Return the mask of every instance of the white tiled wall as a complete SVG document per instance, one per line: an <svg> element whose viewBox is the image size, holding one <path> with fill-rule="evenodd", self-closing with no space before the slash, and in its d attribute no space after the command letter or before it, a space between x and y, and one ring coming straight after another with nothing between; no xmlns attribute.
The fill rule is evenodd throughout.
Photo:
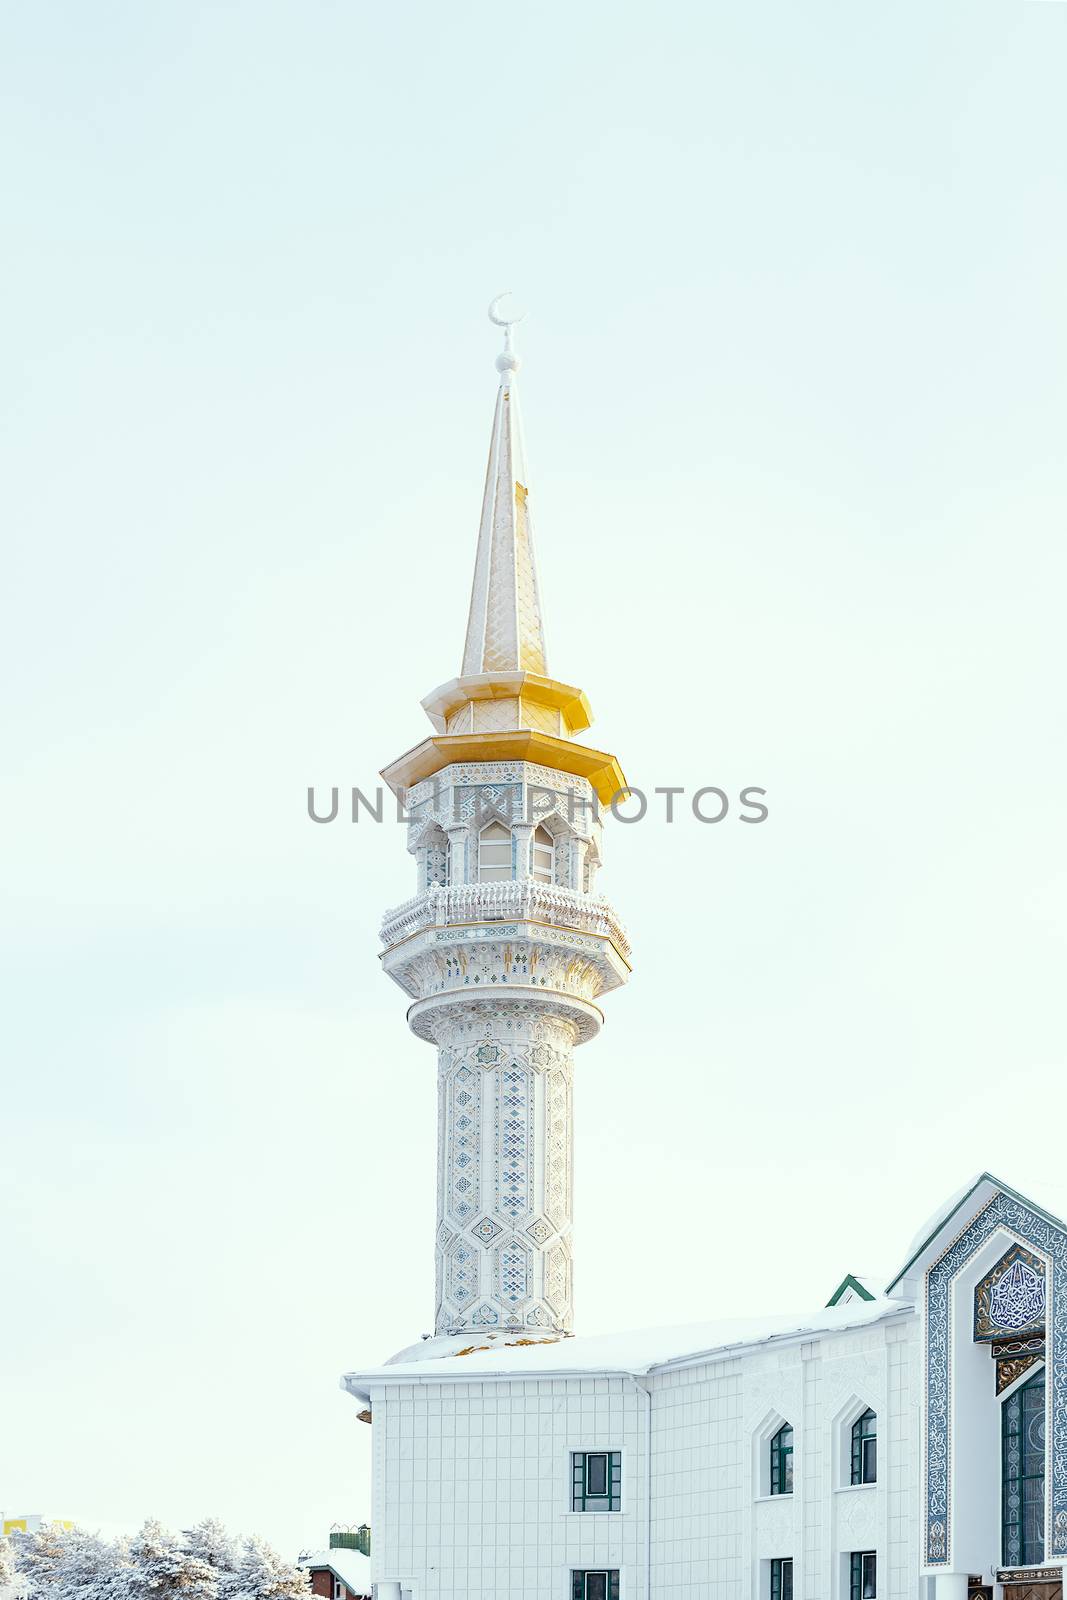
<svg viewBox="0 0 1067 1600"><path fill-rule="evenodd" d="M711 1600L767 1600L771 1557L793 1556L795 1600L848 1600L847 1557L850 1550L874 1548L878 1553L879 1600L918 1600L917 1478L919 1353L917 1319L911 1319L667 1373L653 1377L652 1563L654 1600L683 1596ZM374 1563L377 1580L399 1579L417 1600L570 1600L569 1574L573 1568L619 1567L622 1600L645 1600L645 1396L631 1379L608 1377L494 1381L382 1388L374 1393ZM570 1512L570 1452L585 1449L622 1449L623 1509L619 1514ZM795 1426L794 1494L787 1498L760 1495L759 1452L782 1419ZM877 1486L847 1487L849 1423L868 1403L878 1412L879 1466Z"/></svg>
<svg viewBox="0 0 1067 1600"><path fill-rule="evenodd" d="M416 1600L439 1596L454 1600L568 1599L571 1568L616 1567L626 1573L621 1600L634 1600L644 1488L644 1456L639 1437L645 1400L632 1383L622 1378L569 1379L394 1387L374 1394L374 1567L376 1579L400 1579ZM570 1510L570 1451L602 1447L622 1450L622 1512L572 1514Z"/></svg>

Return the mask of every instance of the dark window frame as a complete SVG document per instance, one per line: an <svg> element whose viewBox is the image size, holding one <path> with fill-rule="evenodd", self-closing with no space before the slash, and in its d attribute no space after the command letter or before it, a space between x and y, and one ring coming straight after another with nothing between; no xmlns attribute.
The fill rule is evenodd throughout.
<svg viewBox="0 0 1067 1600"><path fill-rule="evenodd" d="M850 1575L849 1586L850 1600L877 1600L877 1556L875 1551L857 1551L850 1553Z"/></svg>
<svg viewBox="0 0 1067 1600"><path fill-rule="evenodd" d="M789 1495L793 1493L794 1435L793 1426L785 1422L770 1440L770 1495Z"/></svg>
<svg viewBox="0 0 1067 1600"><path fill-rule="evenodd" d="M1044 1512L1046 1487L1044 1439L1038 1449L1030 1437L1030 1429L1038 1418L1044 1423L1046 1402L1046 1370L1044 1366L1008 1394L1001 1404L1001 1496L1002 1560L1007 1567L1037 1565L1044 1562L1045 1543ZM1013 1487L1018 1489L1017 1515L1008 1516L1010 1494ZM1017 1458L1012 1459L1017 1440Z"/></svg>
<svg viewBox="0 0 1067 1600"><path fill-rule="evenodd" d="M793 1557L780 1557L771 1559L770 1568L770 1600L793 1600Z"/></svg>
<svg viewBox="0 0 1067 1600"><path fill-rule="evenodd" d="M574 1451L571 1457L571 1511L581 1513L621 1512L621 1451L605 1451ZM602 1459L604 1464L604 1492L595 1491L590 1488L590 1461L598 1464Z"/></svg>
<svg viewBox="0 0 1067 1600"><path fill-rule="evenodd" d="M572 1569L572 1600L598 1600L601 1593L606 1600L619 1600L620 1584L620 1569ZM594 1582L590 1593L590 1579L596 1580L603 1578L603 1586Z"/></svg>
<svg viewBox="0 0 1067 1600"><path fill-rule="evenodd" d="M869 1407L853 1422L851 1430L851 1464L850 1481L853 1486L877 1483L877 1414Z"/></svg>

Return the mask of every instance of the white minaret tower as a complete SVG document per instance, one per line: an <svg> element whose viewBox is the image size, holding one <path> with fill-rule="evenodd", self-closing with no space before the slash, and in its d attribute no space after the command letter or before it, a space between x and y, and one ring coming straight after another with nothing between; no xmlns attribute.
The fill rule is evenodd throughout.
<svg viewBox="0 0 1067 1600"><path fill-rule="evenodd" d="M613 908L593 893L602 840L598 809L626 786L616 759L573 740L592 720L584 693L548 675L517 394L511 319L497 315L499 296L488 314L506 332L497 397L461 674L422 700L436 732L382 772L411 817L407 847L417 862L417 894L383 920L383 965L410 999L410 1028L438 1048L439 1140L437 1148L436 1335L503 1337L524 1329L563 1334L572 1326L573 1051L601 1028L600 996L629 977L629 944Z"/></svg>

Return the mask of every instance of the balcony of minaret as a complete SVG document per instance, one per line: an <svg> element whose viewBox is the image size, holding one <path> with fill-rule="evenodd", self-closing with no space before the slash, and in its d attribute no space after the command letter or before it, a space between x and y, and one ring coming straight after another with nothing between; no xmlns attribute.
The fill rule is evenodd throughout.
<svg viewBox="0 0 1067 1600"><path fill-rule="evenodd" d="M434 886L386 914L381 930L383 968L413 1001L428 1001L438 996L443 1003L499 997L541 998L545 1003L575 1001L585 1021L584 1033L598 1031L597 997L625 983L630 973L630 944L622 922L608 901L556 885L525 879Z"/></svg>

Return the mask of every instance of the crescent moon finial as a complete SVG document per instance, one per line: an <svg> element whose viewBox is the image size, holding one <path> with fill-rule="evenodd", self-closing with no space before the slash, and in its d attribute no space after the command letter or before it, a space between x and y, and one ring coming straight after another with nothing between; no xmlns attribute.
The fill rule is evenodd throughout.
<svg viewBox="0 0 1067 1600"><path fill-rule="evenodd" d="M488 311L489 319L496 325L508 329L515 324L522 321L526 315L525 311L511 317L501 316L496 313L501 301L509 297L513 291L507 290L500 293L494 297L489 306Z"/></svg>
<svg viewBox="0 0 1067 1600"><path fill-rule="evenodd" d="M500 375L502 384L506 387L513 381L520 364L519 359L513 350L512 337L512 327L522 321L526 313L524 312L509 317L498 314L499 303L509 297L512 291L504 291L493 298L488 309L488 317L495 325L504 328L504 350L497 358L495 365Z"/></svg>

